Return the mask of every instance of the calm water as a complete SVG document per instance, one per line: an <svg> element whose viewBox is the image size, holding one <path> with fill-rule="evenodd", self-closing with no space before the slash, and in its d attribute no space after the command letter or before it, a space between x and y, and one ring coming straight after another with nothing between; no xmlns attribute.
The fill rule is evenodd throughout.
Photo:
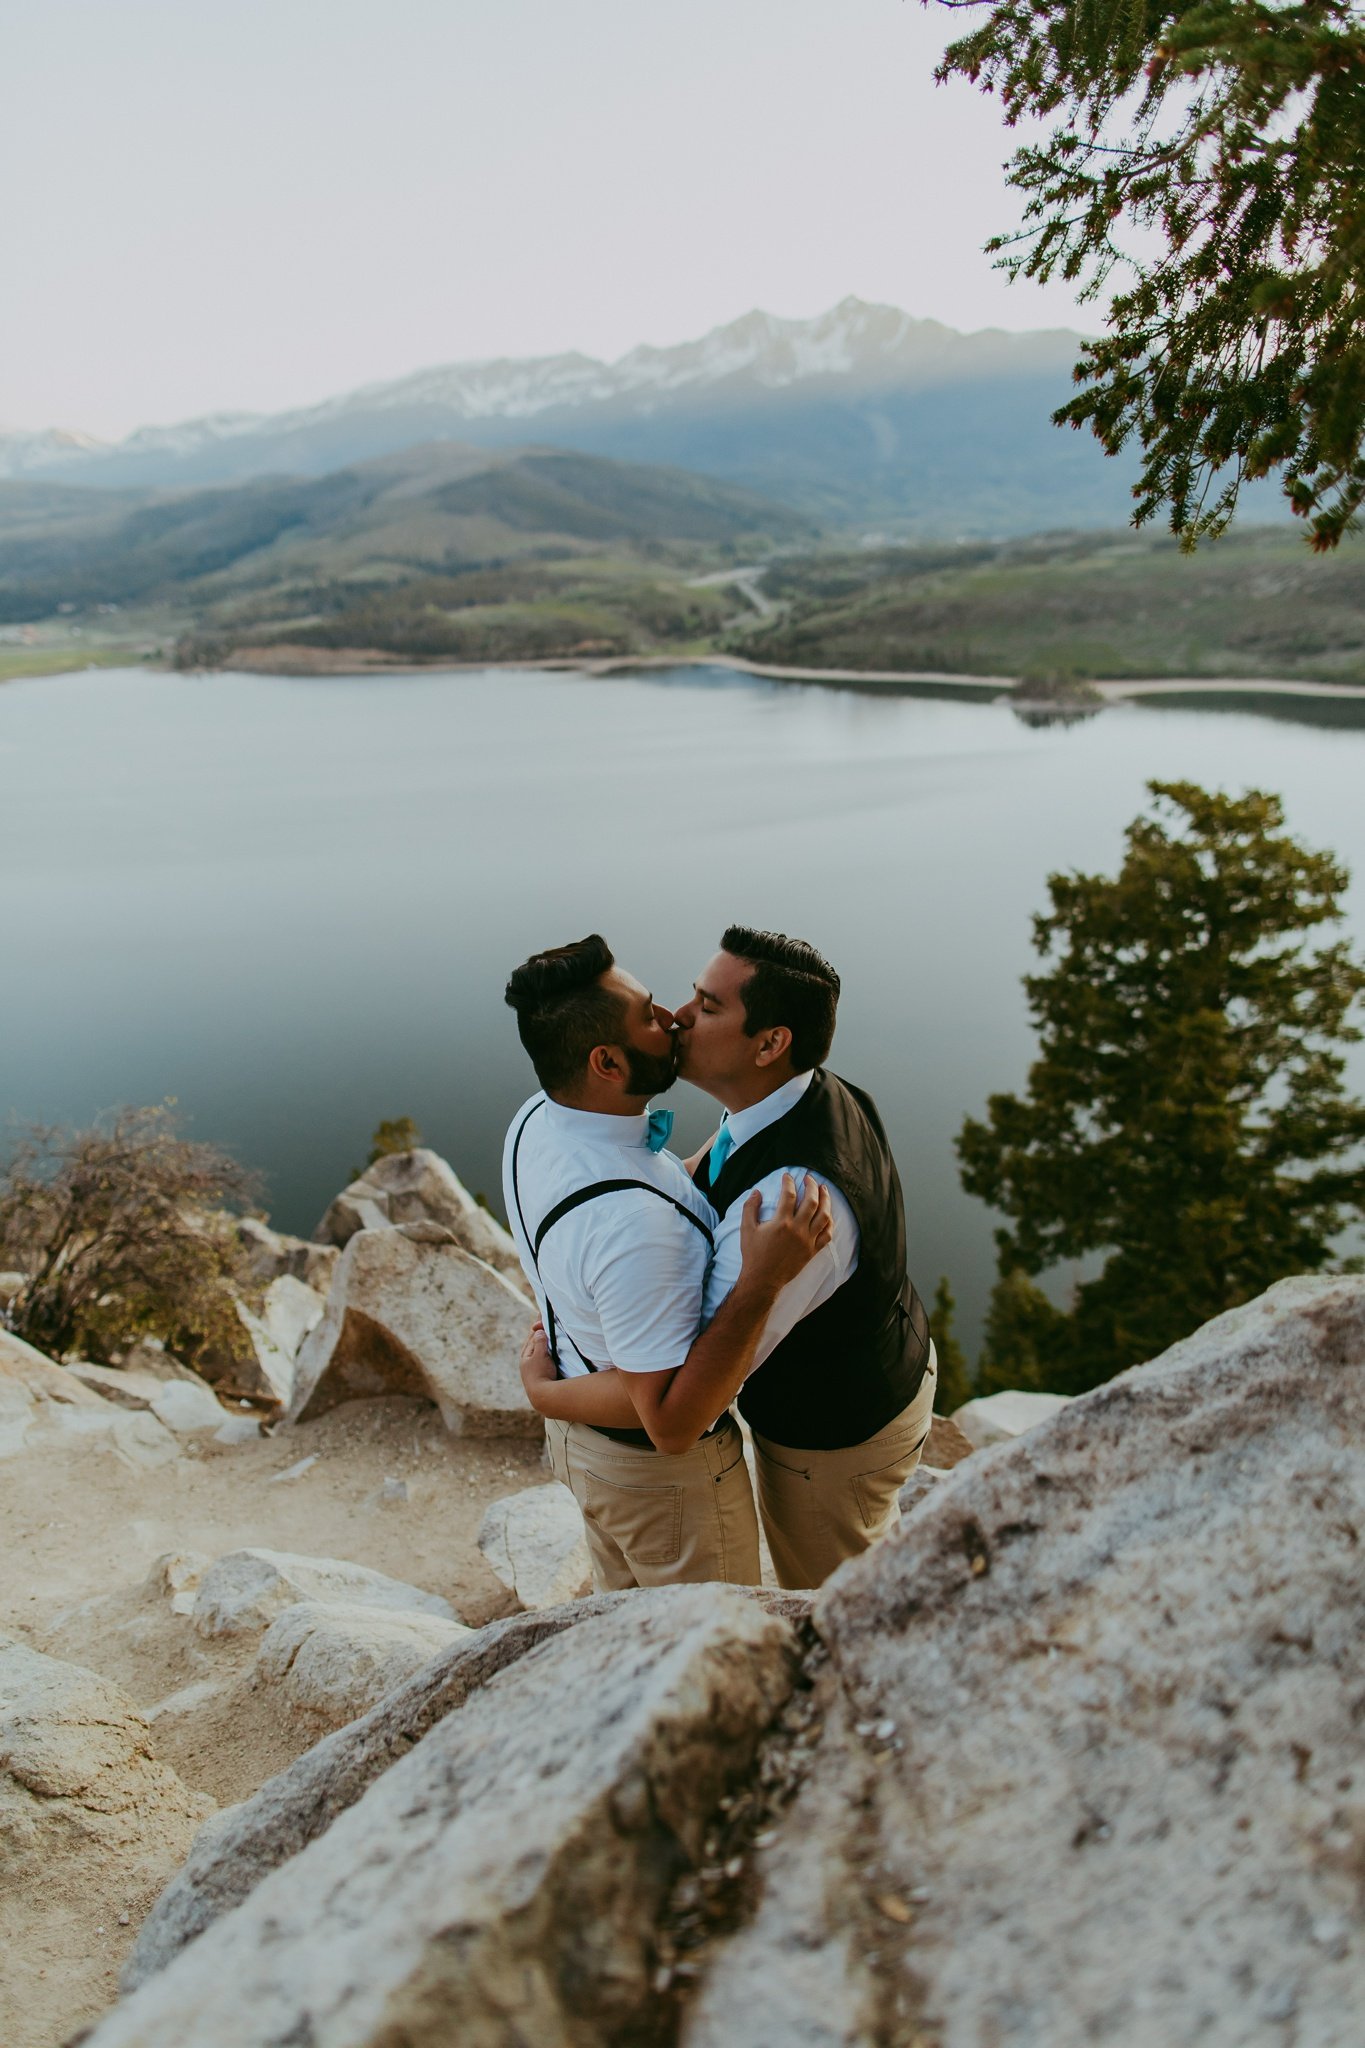
<svg viewBox="0 0 1365 2048"><path fill-rule="evenodd" d="M1018 983L1050 869L1112 868L1149 776L1281 791L1293 830L1351 865L1353 932L1365 944L1365 701L1322 709L1310 700L1123 706L1075 728L1028 729L1003 704L773 686L690 668L629 681L503 673L311 680L106 673L12 683L0 690L0 1116L76 1122L116 1103L178 1097L197 1135L224 1142L266 1174L274 1220L305 1233L359 1159L378 1120L410 1113L471 1185L497 1196L502 1130L533 1082L500 995L507 969L533 948L599 928L663 1001L677 1001L731 919L805 934L835 960L846 988L834 1066L873 1089L884 1111L906 1182L914 1273L924 1291L950 1272L974 1343L992 1268L991 1218L959 1191L950 1141L964 1114L1024 1080L1031 1042ZM704 1099L678 1086L679 1137L695 1143L715 1121Z"/></svg>

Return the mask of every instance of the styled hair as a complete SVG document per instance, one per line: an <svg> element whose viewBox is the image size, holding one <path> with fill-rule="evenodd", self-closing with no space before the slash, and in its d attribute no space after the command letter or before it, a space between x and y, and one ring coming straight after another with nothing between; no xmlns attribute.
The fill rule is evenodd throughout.
<svg viewBox="0 0 1365 2048"><path fill-rule="evenodd" d="M791 1056L794 1072L806 1072L827 1059L834 1033L841 979L826 959L809 943L780 934L732 924L721 936L721 950L751 965L754 971L741 990L747 1036L783 1025L792 1033Z"/></svg>
<svg viewBox="0 0 1365 2048"><path fill-rule="evenodd" d="M516 1011L520 1038L542 1087L548 1092L570 1087L581 1077L594 1047L620 1041L626 1013L623 997L600 986L601 979L614 965L614 955L602 935L591 934L586 938L533 955L513 971L505 989L505 1002Z"/></svg>

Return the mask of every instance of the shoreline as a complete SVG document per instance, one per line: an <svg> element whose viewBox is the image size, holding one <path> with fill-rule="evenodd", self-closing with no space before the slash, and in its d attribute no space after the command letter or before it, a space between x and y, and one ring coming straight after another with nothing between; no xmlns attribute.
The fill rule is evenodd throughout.
<svg viewBox="0 0 1365 2048"><path fill-rule="evenodd" d="M310 648L278 645L243 651L214 673L279 675L285 677L450 674L535 672L604 676L687 668L717 668L763 680L860 688L882 695L928 687L1014 699L1024 680L1014 676L937 671L861 670L761 663L724 653L688 653L598 657L558 656L464 662L447 659L407 662L373 650ZM1259 695L1312 697L1329 701L1365 699L1365 684L1299 678L1189 677L1085 679L1104 704L1157 695ZM116 663L84 660L63 669L44 669L3 677L4 682L32 680L117 667ZM1087 706L1018 699L1023 708L1062 713ZM166 664L130 661L127 666L175 674Z"/></svg>

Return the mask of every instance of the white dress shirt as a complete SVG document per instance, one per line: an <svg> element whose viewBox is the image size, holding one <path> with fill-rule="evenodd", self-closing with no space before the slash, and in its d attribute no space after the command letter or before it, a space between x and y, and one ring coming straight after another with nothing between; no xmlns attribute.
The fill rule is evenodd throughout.
<svg viewBox="0 0 1365 2048"><path fill-rule="evenodd" d="M611 1364L628 1373L667 1370L681 1366L699 1330L709 1250L708 1237L672 1205L676 1200L713 1232L716 1214L674 1153L647 1149L648 1115L620 1116L574 1110L537 1094L514 1117L504 1149L504 1205L522 1263L548 1325L546 1295L555 1310L560 1370L569 1377ZM530 1244L544 1217L562 1198L591 1183L624 1179L647 1183L672 1201L640 1188L612 1192L583 1203L554 1224L543 1239L537 1271ZM516 1147L516 1185L511 1170Z"/></svg>
<svg viewBox="0 0 1365 2048"><path fill-rule="evenodd" d="M755 1355L755 1370L795 1327L799 1320L832 1296L857 1268L861 1233L845 1195L817 1175L817 1181L830 1187L833 1228L829 1244L783 1289L770 1312ZM716 1249L706 1281L704 1308L706 1322L712 1318L738 1278L741 1266L741 1231L743 1211L751 1189L742 1197L736 1197L716 1227ZM813 1081L814 1070L798 1075L758 1103L723 1118L722 1128L728 1127L736 1150L793 1108ZM761 1195L761 1219L774 1215L785 1172L791 1175L801 1193L808 1168L795 1163L773 1171L755 1184Z"/></svg>

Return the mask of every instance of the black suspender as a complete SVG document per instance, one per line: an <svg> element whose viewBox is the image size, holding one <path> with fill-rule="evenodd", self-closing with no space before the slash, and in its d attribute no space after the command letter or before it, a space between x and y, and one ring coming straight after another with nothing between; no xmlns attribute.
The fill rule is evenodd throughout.
<svg viewBox="0 0 1365 2048"><path fill-rule="evenodd" d="M545 1104L543 1098L526 1113L514 1139L511 1164L512 1187L518 1217L546 1303L547 1333L551 1353L558 1367L556 1316L539 1268L539 1252L549 1230L564 1217L582 1205L607 1194L630 1189L641 1189L667 1202L703 1235L710 1249L715 1250L713 1233L705 1221L683 1203L652 1183L626 1178L600 1181L575 1190L547 1212L533 1237L527 1225L520 1199L517 1166L520 1144L530 1118ZM601 1369L585 1355L570 1335L569 1340L587 1371L594 1372Z"/></svg>

